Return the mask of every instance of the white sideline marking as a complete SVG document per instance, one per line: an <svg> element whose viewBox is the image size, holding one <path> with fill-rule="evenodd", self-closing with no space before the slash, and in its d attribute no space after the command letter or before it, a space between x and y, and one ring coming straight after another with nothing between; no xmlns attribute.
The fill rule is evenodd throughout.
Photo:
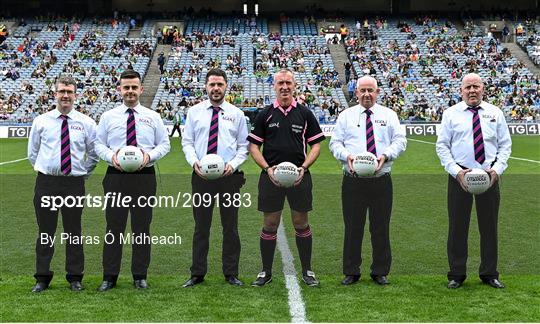
<svg viewBox="0 0 540 324"><path fill-rule="evenodd" d="M298 282L296 272L293 261L293 257L286 238L283 223L281 220L278 231L277 245L282 257L283 271L288 292L288 299L289 309L291 316L291 323L307 323L305 307L301 293L301 289Z"/></svg>
<svg viewBox="0 0 540 324"><path fill-rule="evenodd" d="M26 160L29 158L21 158L23 159L11 160L13 161L0 162L0 166L2 165L14 163Z"/></svg>
<svg viewBox="0 0 540 324"><path fill-rule="evenodd" d="M533 160L521 158L511 156L508 158L512 159L517 160L534 163L540 164L540 161ZM421 143L430 144L435 145L436 143L425 141L414 139L407 138L407 140L408 140Z"/></svg>

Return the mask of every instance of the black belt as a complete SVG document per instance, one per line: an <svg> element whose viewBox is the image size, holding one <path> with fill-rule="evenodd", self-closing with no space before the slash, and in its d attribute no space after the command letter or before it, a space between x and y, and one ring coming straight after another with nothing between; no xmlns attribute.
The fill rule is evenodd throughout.
<svg viewBox="0 0 540 324"><path fill-rule="evenodd" d="M154 166L146 167L138 171L132 172L124 172L117 169L112 166L109 166L107 170L107 173L110 174L155 174L155 170Z"/></svg>
<svg viewBox="0 0 540 324"><path fill-rule="evenodd" d="M370 176L372 177L364 176L359 176L356 174L351 173L344 171L343 170L343 175L346 177L358 179L377 179L385 177L390 176L390 172L388 172L384 173L379 176Z"/></svg>
<svg viewBox="0 0 540 324"><path fill-rule="evenodd" d="M51 175L43 173L38 171L38 175L44 177L64 178L67 179L77 179L85 177L83 176L85 175L80 175L76 176L72 175Z"/></svg>

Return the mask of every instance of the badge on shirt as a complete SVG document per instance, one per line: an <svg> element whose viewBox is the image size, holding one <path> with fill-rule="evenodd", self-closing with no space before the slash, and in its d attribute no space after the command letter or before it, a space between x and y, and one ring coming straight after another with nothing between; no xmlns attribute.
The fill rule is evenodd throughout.
<svg viewBox="0 0 540 324"><path fill-rule="evenodd" d="M386 125L386 121L384 120L375 120L375 123L378 124L379 124L379 126L385 127Z"/></svg>
<svg viewBox="0 0 540 324"><path fill-rule="evenodd" d="M153 125L150 119L149 119L142 117L138 117L137 120L139 122L141 122L151 126Z"/></svg>
<svg viewBox="0 0 540 324"><path fill-rule="evenodd" d="M303 132L304 127L301 125L292 124L292 131L295 133L299 133Z"/></svg>
<svg viewBox="0 0 540 324"><path fill-rule="evenodd" d="M222 120L229 121L234 123L235 119L236 118L232 115L223 115L222 118Z"/></svg>
<svg viewBox="0 0 540 324"><path fill-rule="evenodd" d="M79 131L83 132L81 131L83 131L83 127L80 125L70 125L70 130Z"/></svg>

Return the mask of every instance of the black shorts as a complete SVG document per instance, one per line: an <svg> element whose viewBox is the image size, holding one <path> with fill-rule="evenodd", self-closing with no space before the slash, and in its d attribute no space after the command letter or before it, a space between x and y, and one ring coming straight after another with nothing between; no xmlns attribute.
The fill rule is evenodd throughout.
<svg viewBox="0 0 540 324"><path fill-rule="evenodd" d="M286 196L291 209L300 212L307 212L312 210L312 180L309 172L305 173L301 182L296 186L288 188L282 188L275 185L270 179L268 173L262 172L259 179L258 188L259 193L258 198L258 210L262 212L275 212L283 210L285 198Z"/></svg>

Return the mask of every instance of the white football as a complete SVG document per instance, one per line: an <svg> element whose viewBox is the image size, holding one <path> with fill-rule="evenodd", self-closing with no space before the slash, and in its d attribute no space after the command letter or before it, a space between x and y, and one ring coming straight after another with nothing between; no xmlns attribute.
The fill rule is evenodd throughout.
<svg viewBox="0 0 540 324"><path fill-rule="evenodd" d="M464 179L467 186L468 192L469 192L475 195L481 194L488 190L490 186L490 178L489 174L485 171L481 169L472 169L471 171L465 174Z"/></svg>
<svg viewBox="0 0 540 324"><path fill-rule="evenodd" d="M371 176L375 173L378 163L377 159L375 155L369 152L364 152L355 156L355 157L352 163L353 170L357 175L362 176Z"/></svg>
<svg viewBox="0 0 540 324"><path fill-rule="evenodd" d="M287 188L292 187L295 182L298 178L299 174L298 167L292 163L288 162L283 162L278 164L274 171L274 177L278 183L282 186Z"/></svg>
<svg viewBox="0 0 540 324"><path fill-rule="evenodd" d="M223 159L219 155L215 154L207 154L199 162L202 174L209 180L213 180L218 178L222 176L224 172L225 164Z"/></svg>
<svg viewBox="0 0 540 324"><path fill-rule="evenodd" d="M128 172L133 172L138 170L141 166L144 158L143 153L140 148L133 146L125 146L118 151L117 158L119 164L123 171Z"/></svg>

